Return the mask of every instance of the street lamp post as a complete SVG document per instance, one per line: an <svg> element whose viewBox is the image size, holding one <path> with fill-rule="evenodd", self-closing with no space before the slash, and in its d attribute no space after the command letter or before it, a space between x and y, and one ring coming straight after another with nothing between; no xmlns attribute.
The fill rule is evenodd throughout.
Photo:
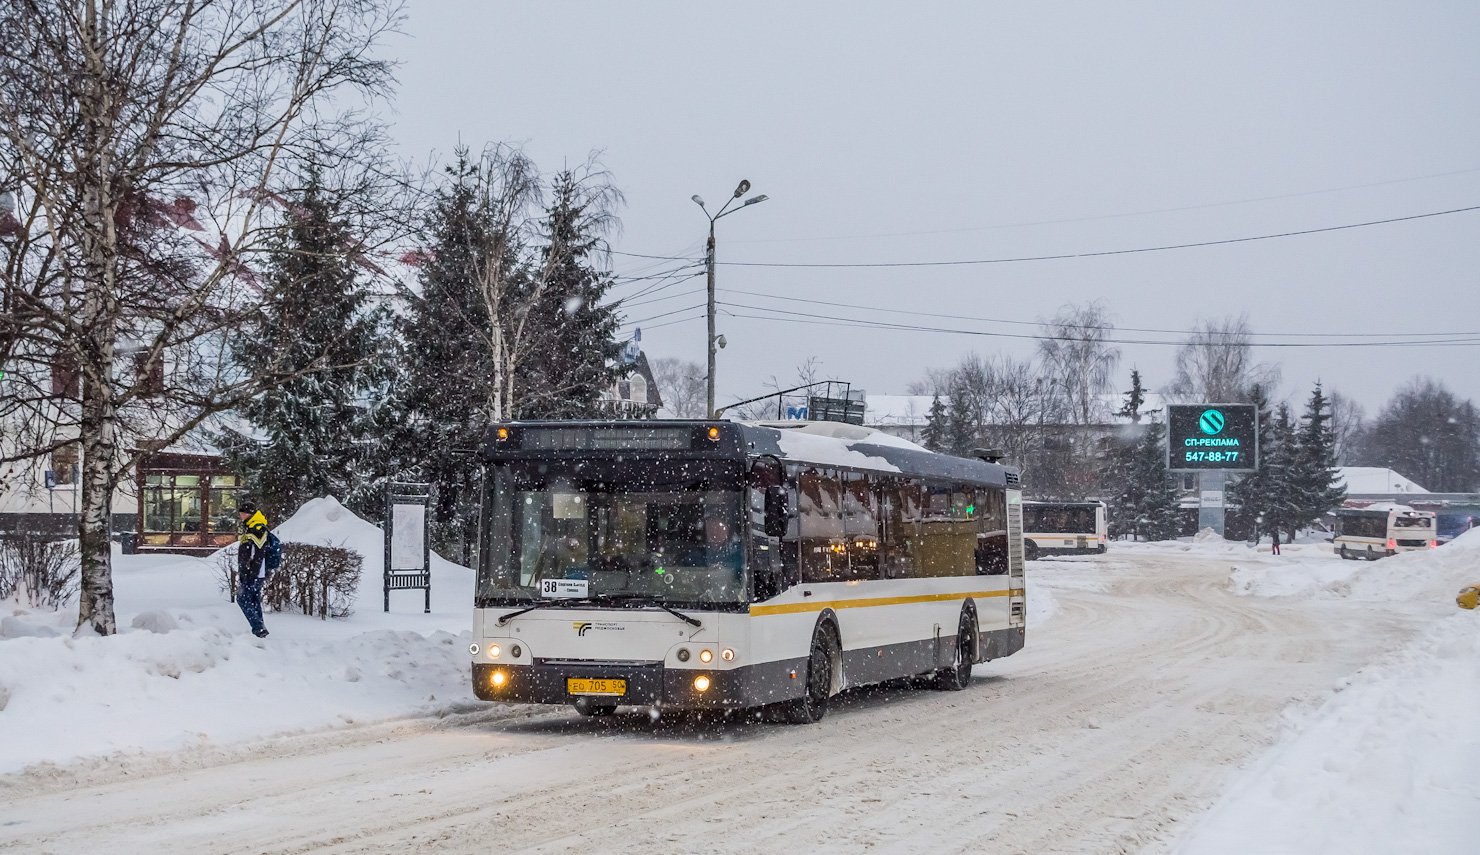
<svg viewBox="0 0 1480 855"><path fill-rule="evenodd" d="M704 212L709 221L709 233L706 248L707 290L707 338L706 411L711 418L715 417L715 389L716 347L720 340L716 333L715 238L715 222L722 217L746 207L767 200L767 196L763 194L746 199L741 205L731 210L730 206L750 189L750 182L742 179L731 197L717 213L710 215L702 198L696 194L691 198Z"/></svg>

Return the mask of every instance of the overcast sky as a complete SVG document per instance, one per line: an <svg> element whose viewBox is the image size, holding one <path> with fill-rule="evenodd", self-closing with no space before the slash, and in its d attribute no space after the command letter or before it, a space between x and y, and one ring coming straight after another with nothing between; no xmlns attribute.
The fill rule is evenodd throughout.
<svg viewBox="0 0 1480 855"><path fill-rule="evenodd" d="M405 155L447 154L457 142L517 141L549 171L598 149L628 198L617 251L698 258L708 224L689 196L720 204L743 177L770 200L719 221L720 261L832 263L946 261L1118 250L1302 230L1480 205L1480 3L1448 3L774 3L508 3L413 0L404 36L389 47L403 62L393 122ZM1480 211L1301 237L1121 256L971 266L861 269L719 267L721 302L994 333L1030 330L963 317L1037 322L1068 301L1104 300L1121 326L1185 330L1200 319L1247 312L1258 333L1385 333L1480 332ZM953 365L965 352L1031 354L1034 341L993 336L862 329L720 316L727 343L717 372L721 402L759 394L772 374L786 382L808 356L820 359L823 373L878 394L901 393L928 368ZM1298 401L1317 378L1375 410L1410 375L1431 374L1465 396L1480 399L1480 347L1260 348L1259 359L1283 362L1284 394ZM701 276L670 287L627 311L641 325L648 355L704 360ZM1137 365L1153 388L1170 380L1174 348L1127 343L1120 374ZM670 269L679 264L615 256L621 274ZM870 307L857 309L775 300L776 296Z"/></svg>

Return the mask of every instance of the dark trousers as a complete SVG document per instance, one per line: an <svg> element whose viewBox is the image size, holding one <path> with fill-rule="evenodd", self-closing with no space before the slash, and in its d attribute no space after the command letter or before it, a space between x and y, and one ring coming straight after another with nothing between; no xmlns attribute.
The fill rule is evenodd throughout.
<svg viewBox="0 0 1480 855"><path fill-rule="evenodd" d="M265 628L262 607L262 593L263 579L242 580L237 602L248 621L254 633L261 633Z"/></svg>

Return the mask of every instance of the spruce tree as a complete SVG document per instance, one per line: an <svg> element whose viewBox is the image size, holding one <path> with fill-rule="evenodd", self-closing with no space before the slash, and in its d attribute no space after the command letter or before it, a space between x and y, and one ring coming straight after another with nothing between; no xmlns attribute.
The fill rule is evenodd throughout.
<svg viewBox="0 0 1480 855"><path fill-rule="evenodd" d="M552 198L542 225L547 243L541 250L542 262L554 266L531 311L528 323L535 324L536 348L518 369L520 392L516 416L520 418L586 418L599 416L598 399L619 377L618 357L621 346L616 334L621 321L614 306L602 303L613 282L611 274L597 269L593 257L602 249L602 232L605 228L604 211L593 209L593 198L569 170L559 173L553 181Z"/></svg>
<svg viewBox="0 0 1480 855"><path fill-rule="evenodd" d="M1271 440L1273 418L1267 393L1259 383L1251 387L1248 397L1256 411L1256 426L1259 455L1255 469L1228 487L1229 503L1238 507L1242 515L1251 522L1256 544L1262 534L1272 531L1273 519L1271 515L1274 509L1270 487L1272 477L1271 456L1274 452Z"/></svg>
<svg viewBox="0 0 1480 855"><path fill-rule="evenodd" d="M1128 418L1132 424L1139 424L1142 417L1141 409L1145 403L1145 395L1138 369L1133 368L1131 375L1132 388L1126 392L1126 399L1120 410L1115 413L1119 416Z"/></svg>
<svg viewBox="0 0 1480 855"><path fill-rule="evenodd" d="M1137 441L1131 446L1122 484L1112 503L1110 525L1110 534L1115 537L1128 536L1150 540L1172 539L1178 532L1178 497L1175 482L1167 467L1165 442L1167 426L1153 419L1146 427Z"/></svg>
<svg viewBox="0 0 1480 855"><path fill-rule="evenodd" d="M939 394L935 394L922 432L922 440L925 447L933 452L944 452L948 450L948 446L950 434L950 419L945 406L941 400Z"/></svg>
<svg viewBox="0 0 1480 855"><path fill-rule="evenodd" d="M485 406L492 393L494 366L485 342L492 325L490 313L468 271L474 268L474 255L495 226L478 206L475 190L476 167L464 157L448 168L449 184L439 190L425 223L430 240L418 272L419 298L411 301L398 326L405 347L396 398L400 421L393 445L399 477L418 478L436 486L431 528L433 547L466 563L471 557L480 498L474 453L486 429ZM510 247L504 263L518 269L522 268L515 248Z"/></svg>
<svg viewBox="0 0 1480 855"><path fill-rule="evenodd" d="M1330 399L1324 396L1321 383L1317 381L1296 434L1296 445L1291 474L1291 489L1292 519L1296 528L1309 527L1343 503L1346 495L1345 488L1337 483L1335 439L1331 424Z"/></svg>
<svg viewBox="0 0 1480 855"><path fill-rule="evenodd" d="M296 375L274 391L255 399L237 412L251 427L247 432L227 427L213 435L235 470L245 476L247 491L276 523L310 499L332 494L358 513L378 518L381 459L374 449L375 426L383 394L387 371L383 357L385 313L371 306L370 295L352 256L343 251L356 240L332 195L322 185L318 171L310 169L306 187L289 201L287 227L271 248L263 280L263 314L233 352L235 361L255 372L267 367L283 375Z"/></svg>
<svg viewBox="0 0 1480 855"><path fill-rule="evenodd" d="M954 392L951 396L948 419L949 425L947 447L948 453L966 458L977 445L977 435L968 396Z"/></svg>
<svg viewBox="0 0 1480 855"><path fill-rule="evenodd" d="M1295 431L1288 406L1281 403L1271 423L1269 434L1269 449L1264 458L1267 462L1264 487L1266 493L1265 530L1276 536L1283 532L1291 536L1298 524L1297 495L1292 475L1297 451Z"/></svg>

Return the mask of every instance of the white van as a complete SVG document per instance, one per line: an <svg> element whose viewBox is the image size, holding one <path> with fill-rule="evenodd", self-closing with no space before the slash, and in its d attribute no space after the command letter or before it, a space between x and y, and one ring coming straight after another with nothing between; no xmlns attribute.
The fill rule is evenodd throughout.
<svg viewBox="0 0 1480 855"><path fill-rule="evenodd" d="M1362 558L1373 560L1403 552L1437 547L1436 513L1414 510L1408 506L1385 503L1380 503L1363 509L1340 509L1335 512L1333 549L1345 559L1356 560Z"/></svg>

